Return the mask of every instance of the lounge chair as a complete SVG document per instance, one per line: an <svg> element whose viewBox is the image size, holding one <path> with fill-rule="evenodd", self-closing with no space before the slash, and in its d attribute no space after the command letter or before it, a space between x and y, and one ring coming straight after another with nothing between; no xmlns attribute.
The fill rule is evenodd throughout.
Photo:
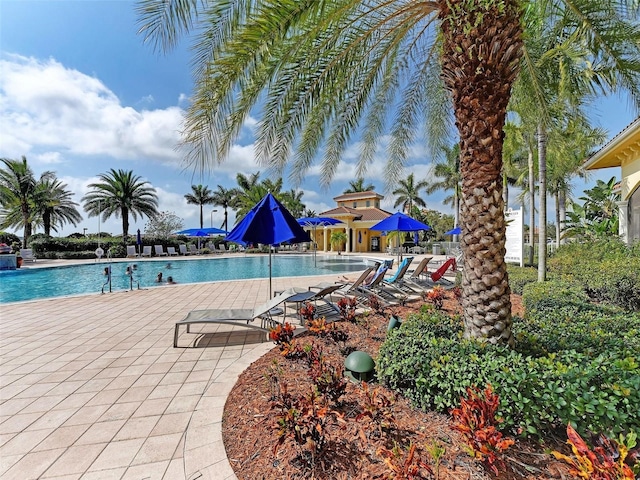
<svg viewBox="0 0 640 480"><path fill-rule="evenodd" d="M133 258L138 257L138 255L135 244L130 246L127 246L126 249L127 258Z"/></svg>
<svg viewBox="0 0 640 480"><path fill-rule="evenodd" d="M192 244L190 245L189 246L189 253L195 255L200 254L200 252L196 247L196 246Z"/></svg>
<svg viewBox="0 0 640 480"><path fill-rule="evenodd" d="M179 251L181 255L185 255L185 256L190 254L190 253L187 249L187 248L185 244L180 244L179 247Z"/></svg>
<svg viewBox="0 0 640 480"><path fill-rule="evenodd" d="M218 251L221 253L226 253L227 251L225 244L221 243L218 246Z"/></svg>
<svg viewBox="0 0 640 480"><path fill-rule="evenodd" d="M22 258L23 262L29 261L31 262L35 262L37 258L34 256L33 251L32 249L20 249L20 255Z"/></svg>
<svg viewBox="0 0 640 480"><path fill-rule="evenodd" d="M453 287L456 283L444 277L447 271L447 270L451 269L453 272L457 272L456 262L456 258L449 258L435 271L428 275L427 279L416 282L419 285L427 287L427 288L432 287L435 285L439 285L447 287Z"/></svg>
<svg viewBox="0 0 640 480"><path fill-rule="evenodd" d="M427 268L429 263L434 257L424 257L417 266L415 270L411 271L409 276L404 278L403 283L407 284L413 289L419 292L424 291L426 286L423 284L421 284L422 280L422 276L425 275L425 279L428 272Z"/></svg>
<svg viewBox="0 0 640 480"><path fill-rule="evenodd" d="M167 248L167 254L170 256L177 256L178 254L175 249L175 247L170 246L168 247Z"/></svg>
<svg viewBox="0 0 640 480"><path fill-rule="evenodd" d="M381 287L382 289L387 288L401 294L409 295L417 292L417 288L412 287L410 283L405 283L404 278L412 261L413 261L414 257L405 257L400 264L398 270L391 278L382 280Z"/></svg>
<svg viewBox="0 0 640 480"><path fill-rule="evenodd" d="M308 287L309 291L313 292L313 296L308 298L306 301L315 303L316 309L316 315L327 317L334 316L340 313L339 307L333 302L332 294L337 292L344 286L340 284L334 284L332 285L317 285ZM318 305L318 301L322 301L322 305Z"/></svg>
<svg viewBox="0 0 640 480"><path fill-rule="evenodd" d="M164 252L163 245L154 245L154 249L156 257L157 256L168 256L168 253Z"/></svg>
<svg viewBox="0 0 640 480"><path fill-rule="evenodd" d="M143 246L143 250L141 254L141 257L149 257L149 259L152 255L152 247L150 246Z"/></svg>
<svg viewBox="0 0 640 480"><path fill-rule="evenodd" d="M293 289L288 289L263 304L252 309L217 309L199 310L191 311L186 318L180 321L175 324L174 339L173 347L177 347L180 326L186 325L186 333L190 333L190 327L194 324L212 324L216 323L242 326L267 332L272 327L279 323L272 317L284 314L282 309L277 307L300 292ZM253 324L255 319L260 319L260 325Z"/></svg>

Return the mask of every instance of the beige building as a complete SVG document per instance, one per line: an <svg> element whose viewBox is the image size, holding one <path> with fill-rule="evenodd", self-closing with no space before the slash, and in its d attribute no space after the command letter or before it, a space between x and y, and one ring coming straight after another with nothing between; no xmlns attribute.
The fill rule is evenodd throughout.
<svg viewBox="0 0 640 480"><path fill-rule="evenodd" d="M640 116L617 135L602 148L587 160L584 166L586 170L592 170L613 167L621 167L621 200L618 204L619 208L619 230L620 236L625 243L630 244L640 240Z"/></svg>
<svg viewBox="0 0 640 480"><path fill-rule="evenodd" d="M346 233L347 241L343 251L348 252L376 252L383 251L386 247L386 239L382 236L382 232L373 231L369 228L392 214L380 208L380 201L385 197L373 191L342 194L333 199L338 204L336 208L323 212L318 216L334 218L343 222L335 225L316 228L315 239L319 250L331 251L332 247L330 242L331 234L335 231L342 231Z"/></svg>

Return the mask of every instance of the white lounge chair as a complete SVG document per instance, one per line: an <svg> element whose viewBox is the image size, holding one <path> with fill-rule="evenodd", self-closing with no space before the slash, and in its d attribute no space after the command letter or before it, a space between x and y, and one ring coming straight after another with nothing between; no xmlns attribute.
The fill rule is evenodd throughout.
<svg viewBox="0 0 640 480"><path fill-rule="evenodd" d="M299 293L296 289L288 289L265 303L252 309L219 309L199 310L191 311L186 318L180 321L175 324L174 339L174 347L177 347L180 326L186 325L186 333L190 333L190 327L194 324L208 324L219 323L244 326L250 328L266 331L278 323L273 317L283 314L283 309L277 307L281 304ZM261 319L259 325L252 323L257 319Z"/></svg>
<svg viewBox="0 0 640 480"><path fill-rule="evenodd" d="M164 252L163 246L161 245L154 245L154 249L156 257L157 256L168 256L168 253Z"/></svg>
<svg viewBox="0 0 640 480"><path fill-rule="evenodd" d="M200 253L200 252L195 245L191 244L190 246L189 244L189 252L192 254L196 254L196 255Z"/></svg>
<svg viewBox="0 0 640 480"><path fill-rule="evenodd" d="M178 254L175 249L175 247L170 246L168 247L167 248L167 254L170 256L177 256Z"/></svg>
<svg viewBox="0 0 640 480"><path fill-rule="evenodd" d="M32 262L36 262L36 258L33 253L32 249L20 249L20 256L22 257L23 261L24 262L28 261Z"/></svg>
<svg viewBox="0 0 640 480"><path fill-rule="evenodd" d="M186 245L184 244L180 244L179 247L179 253L182 255L189 255L190 253L187 249Z"/></svg>
<svg viewBox="0 0 640 480"><path fill-rule="evenodd" d="M128 245L126 248L127 258L133 258L138 257L138 254L135 245Z"/></svg>
<svg viewBox="0 0 640 480"><path fill-rule="evenodd" d="M152 255L152 247L150 246L143 246L143 250L141 256L144 257L149 257L149 259Z"/></svg>

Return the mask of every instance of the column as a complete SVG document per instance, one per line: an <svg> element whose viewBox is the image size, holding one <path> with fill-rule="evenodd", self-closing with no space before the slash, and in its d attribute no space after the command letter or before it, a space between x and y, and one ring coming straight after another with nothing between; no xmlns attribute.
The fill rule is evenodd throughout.
<svg viewBox="0 0 640 480"><path fill-rule="evenodd" d="M628 201L621 201L616 203L619 209L619 236L624 244L629 244L628 227Z"/></svg>
<svg viewBox="0 0 640 480"><path fill-rule="evenodd" d="M345 252L348 253L350 253L351 249L350 247L350 243L351 227L346 227L345 231L347 236L347 240L345 248Z"/></svg>

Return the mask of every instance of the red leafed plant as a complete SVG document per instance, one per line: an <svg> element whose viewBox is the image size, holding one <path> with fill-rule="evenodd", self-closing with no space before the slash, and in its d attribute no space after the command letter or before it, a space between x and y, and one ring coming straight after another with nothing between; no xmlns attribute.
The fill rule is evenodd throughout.
<svg viewBox="0 0 640 480"><path fill-rule="evenodd" d="M499 406L499 396L492 391L491 385L487 385L483 393L479 388L467 388L468 398L461 397L461 406L452 410L451 414L454 419L454 428L463 434L473 456L481 461L497 475L499 466L504 469L504 461L498 456L514 444L514 440L503 436L496 428L502 420L496 417L496 412Z"/></svg>
<svg viewBox="0 0 640 480"><path fill-rule="evenodd" d="M381 301L376 295L369 295L367 302L369 306L375 313L379 314L383 314L385 309L385 306Z"/></svg>
<svg viewBox="0 0 640 480"><path fill-rule="evenodd" d="M556 458L566 461L571 467L571 473L583 479L596 480L634 480L634 471L625 463L629 450L625 445L601 435L596 440L597 445L591 450L581 437L569 423L567 429L568 441L576 458L574 459L556 451L551 452Z"/></svg>
<svg viewBox="0 0 640 480"><path fill-rule="evenodd" d="M433 304L436 309L440 311L443 307L443 303L446 296L446 292L444 288L440 286L436 285L430 291L425 294L425 299Z"/></svg>
<svg viewBox="0 0 640 480"><path fill-rule="evenodd" d="M421 461L416 452L416 445L412 443L406 452L396 444L393 449L390 450L384 447L380 447L376 453L383 458L390 472L382 477L383 479L404 480L416 480L432 478L432 470L428 465Z"/></svg>
<svg viewBox="0 0 640 480"><path fill-rule="evenodd" d="M306 324L315 318L316 307L313 304L306 302L304 306L300 308L299 313L303 320L303 324Z"/></svg>
<svg viewBox="0 0 640 480"><path fill-rule="evenodd" d="M285 321L284 325L278 324L276 327L269 330L269 338L273 341L278 345L281 345L285 343L289 343L293 337L296 327Z"/></svg>
<svg viewBox="0 0 640 480"><path fill-rule="evenodd" d="M342 321L355 322L356 316L357 299L354 297L344 297L339 300L337 304L340 312L340 317Z"/></svg>

